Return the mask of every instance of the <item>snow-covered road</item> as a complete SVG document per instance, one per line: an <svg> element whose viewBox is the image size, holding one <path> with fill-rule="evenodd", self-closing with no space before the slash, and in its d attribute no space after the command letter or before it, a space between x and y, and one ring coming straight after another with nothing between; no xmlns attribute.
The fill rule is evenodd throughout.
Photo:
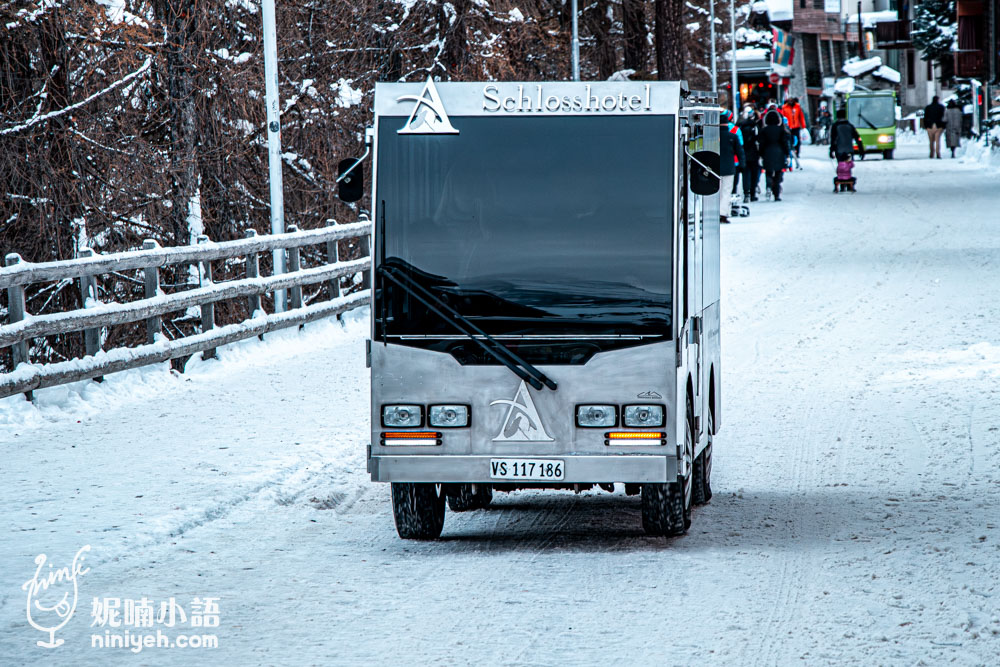
<svg viewBox="0 0 1000 667"><path fill-rule="evenodd" d="M368 483L364 465L368 387L363 355L366 322L324 323L222 351L222 360L197 364L183 377L159 368L107 378L105 384L40 391L38 408L13 398L0 402L0 488L5 538L0 544L0 664L366 664L795 664L995 665L1000 649L1000 188L999 178L953 160L927 161L922 146L903 146L896 160L859 163L859 194L831 195L832 164L814 147L804 148L805 171L789 174L783 202L754 204L752 215L723 229L723 334L725 423L715 445L714 500L696 511L691 533L669 541L641 533L639 499L615 493L524 492L498 495L490 510L448 516L442 541L404 543L394 533L387 486ZM141 599L220 598L218 649L148 648L139 653L90 646L111 627L94 625L93 598ZM34 646L43 635L27 625L23 585L41 552L61 567L85 544L91 545L75 614L57 635L67 642L54 650ZM161 628L169 636L208 629L187 627Z"/></svg>

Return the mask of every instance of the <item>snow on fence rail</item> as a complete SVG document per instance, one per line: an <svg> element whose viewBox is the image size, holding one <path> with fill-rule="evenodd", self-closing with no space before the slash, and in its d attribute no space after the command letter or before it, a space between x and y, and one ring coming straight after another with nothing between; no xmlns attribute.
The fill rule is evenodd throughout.
<svg viewBox="0 0 1000 667"><path fill-rule="evenodd" d="M154 241L145 240L142 250L103 255L84 249L78 259L32 264L23 261L18 254L8 254L0 271L0 288L8 291L9 323L0 327L0 348L12 347L14 371L0 375L0 399L23 392L30 399L32 390L78 381L202 352L204 357L212 357L217 346L342 313L366 303L370 281L370 257L339 262L338 240L360 238L362 254L369 255L370 222L362 222L303 231L291 226L288 233L262 236L249 229L245 239L215 243L202 236L197 245L163 248ZM25 286L40 282L67 280L79 278L85 308L33 317L25 309ZM50 364L28 364L28 342L33 338L83 331L86 357ZM98 303L96 278L99 274L143 269L144 298L130 303ZM160 289L159 268L165 266L202 263L204 278L203 287L166 295ZM100 343L100 328L143 320L146 324L146 345L102 351ZM201 333L169 341L161 335L161 315L197 306L201 308ZM248 298L249 319L236 324L215 327L214 303L235 298ZM245 256L246 277L217 284L212 281L211 261ZM287 251L287 273L269 276L259 276L259 253L279 249ZM300 247L326 243L326 264L310 269L300 269ZM278 290L289 290L288 312L268 314L262 310L261 295ZM328 283L330 300L302 306L302 286ZM362 272L362 292L340 296L340 278Z"/></svg>

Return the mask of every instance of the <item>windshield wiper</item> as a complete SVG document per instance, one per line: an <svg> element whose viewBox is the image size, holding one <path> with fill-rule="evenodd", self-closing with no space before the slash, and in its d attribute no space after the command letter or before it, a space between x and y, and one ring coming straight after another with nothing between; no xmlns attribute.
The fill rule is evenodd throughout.
<svg viewBox="0 0 1000 667"><path fill-rule="evenodd" d="M870 129L875 129L878 127L875 125L862 114L859 111L858 117L862 120L868 125Z"/></svg>
<svg viewBox="0 0 1000 667"><path fill-rule="evenodd" d="M383 277L387 278L463 334L475 342L494 358L512 371L520 378L537 390L542 389L543 385L553 390L557 390L557 383L537 368L521 358L501 343L484 332L464 316L456 311L421 285L402 273L395 274L394 268L380 265L378 270Z"/></svg>

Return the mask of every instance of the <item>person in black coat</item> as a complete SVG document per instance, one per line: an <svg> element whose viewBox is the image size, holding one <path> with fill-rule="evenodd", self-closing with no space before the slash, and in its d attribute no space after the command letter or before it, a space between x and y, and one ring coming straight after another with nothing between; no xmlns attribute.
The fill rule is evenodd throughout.
<svg viewBox="0 0 1000 667"><path fill-rule="evenodd" d="M941 135L945 128L945 107L939 103L939 98L934 96L931 103L924 110L923 125L928 135L930 150L930 158L941 158L940 147Z"/></svg>
<svg viewBox="0 0 1000 667"><path fill-rule="evenodd" d="M720 191L720 222L729 223L728 214L731 210L731 196L736 190L735 176L745 162L745 155L738 127L733 122L733 113L727 109L720 114L720 174L721 178Z"/></svg>
<svg viewBox="0 0 1000 667"><path fill-rule="evenodd" d="M760 117L752 106L748 105L744 117L740 120L739 127L743 137L746 160L744 164L743 182L744 202L758 200L756 193L760 174L760 157L758 151L758 143L760 127Z"/></svg>
<svg viewBox="0 0 1000 667"><path fill-rule="evenodd" d="M788 133L785 129L781 116L776 110L770 110L765 115L763 128L760 132L758 140L758 151L763 163L766 180L766 187L773 193L775 201L780 201L781 185L784 167L790 154Z"/></svg>
<svg viewBox="0 0 1000 667"><path fill-rule="evenodd" d="M837 120L831 128L829 157L836 157L838 162L850 161L854 148L856 146L859 154L863 160L865 153L864 145L857 130L847 119L845 110L841 109L837 111Z"/></svg>

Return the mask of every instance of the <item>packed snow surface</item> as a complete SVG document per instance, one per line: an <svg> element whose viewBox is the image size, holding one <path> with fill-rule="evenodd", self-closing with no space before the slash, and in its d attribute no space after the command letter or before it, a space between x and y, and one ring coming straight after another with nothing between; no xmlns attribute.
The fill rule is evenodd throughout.
<svg viewBox="0 0 1000 667"><path fill-rule="evenodd" d="M714 499L696 511L689 535L669 540L642 534L639 499L617 493L522 492L498 496L489 510L448 515L440 542L402 542L393 531L388 486L372 484L365 470L369 383L364 361L365 312L223 348L217 361L193 361L183 376L159 366L38 392L34 407L18 396L0 401L0 493L6 538L0 542L0 664L101 665L304 665L421 664L988 665L1000 654L1000 309L996 289L1000 252L1000 185L976 160L926 160L925 144L905 143L891 160L857 161L858 194L833 195L826 146L802 148L804 171L787 174L782 203L761 202L722 230L723 421L715 446ZM175 600L188 607L195 596L219 597L218 649L145 648L141 651L93 648L94 598ZM53 649L35 646L46 635L27 625L24 590L42 552L60 567L90 544L75 613L55 635L66 643Z"/></svg>

